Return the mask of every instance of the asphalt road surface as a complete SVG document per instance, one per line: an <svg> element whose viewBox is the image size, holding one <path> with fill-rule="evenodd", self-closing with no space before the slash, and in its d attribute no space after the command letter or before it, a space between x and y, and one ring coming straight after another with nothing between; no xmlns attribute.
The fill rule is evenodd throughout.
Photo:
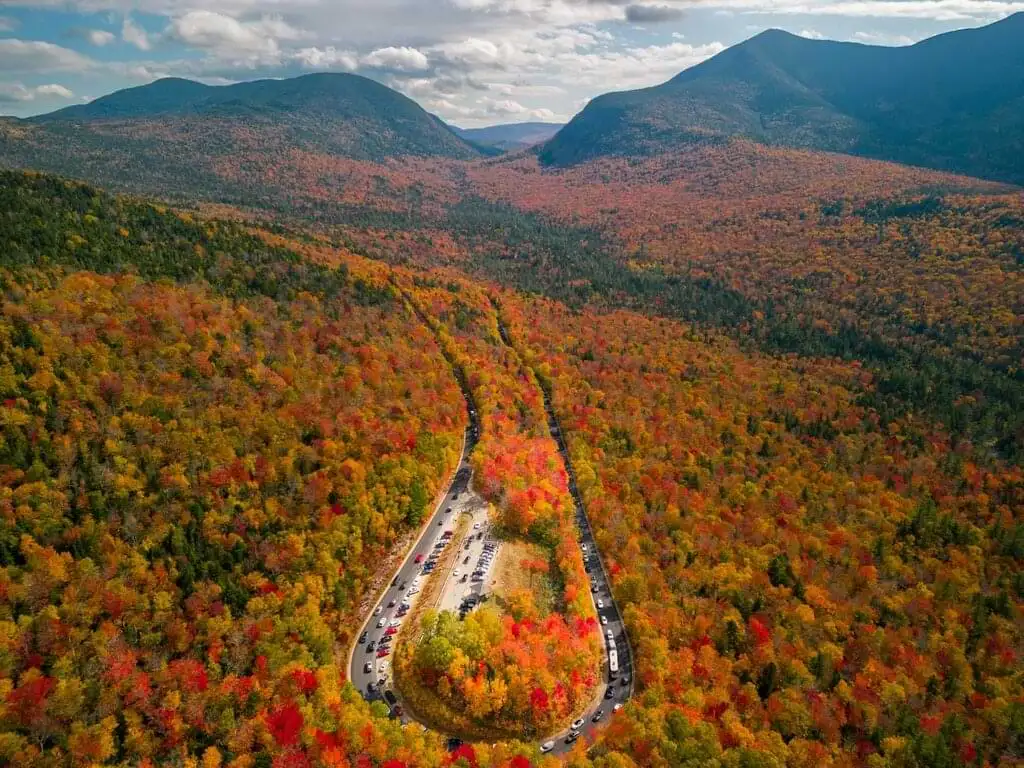
<svg viewBox="0 0 1024 768"><path fill-rule="evenodd" d="M477 538L486 525L477 515L478 509L469 487L471 476L469 457L479 437L480 426L475 404L462 372L453 365L469 409L470 425L467 429L463 454L451 485L422 531L420 536L366 620L351 658L349 676L356 688L369 700L384 700L390 705L396 702L391 687L390 655L379 656L382 639L389 648L403 619L403 605L412 606L427 578L444 578L446 587L441 598L443 607L448 608L449 594L462 592L461 576L476 565L481 539ZM576 520L580 533L581 552L593 587L592 596L599 619L604 646L603 681L596 700L580 718L585 722L578 728L579 740L592 740L594 733L614 716L614 706L623 704L631 697L634 687L632 653L619 610L610 592L610 587L577 486L575 473L552 406L549 392L543 391L550 432L557 444L569 477L569 487L574 500ZM446 544L460 547L451 569L461 571L457 578L451 572L423 574L424 565L446 532L456 530L458 514L464 510L472 515L468 538ZM568 722L559 733L544 740L537 745L550 745L549 753L557 755L570 751L574 745L565 741L571 726ZM615 679L608 678L609 629L615 642L619 660L619 673ZM503 342L510 344L505 329L499 320L499 329ZM402 713L403 722L410 722L409 713ZM470 564L462 563L470 555ZM472 528L479 521L481 528ZM468 541L471 550L464 550Z"/></svg>

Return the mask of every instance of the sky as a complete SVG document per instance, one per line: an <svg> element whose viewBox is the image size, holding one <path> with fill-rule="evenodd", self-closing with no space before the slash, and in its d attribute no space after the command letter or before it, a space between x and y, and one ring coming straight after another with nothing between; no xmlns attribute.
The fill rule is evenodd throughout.
<svg viewBox="0 0 1024 768"><path fill-rule="evenodd" d="M740 41L774 26L803 36L884 45L906 45L942 32L986 24L1024 9L1024 0L215 0L0 0L0 114L28 117L170 75L216 84L325 71L356 72L394 87L449 122L464 127L527 121L566 121L597 94L654 85Z"/></svg>

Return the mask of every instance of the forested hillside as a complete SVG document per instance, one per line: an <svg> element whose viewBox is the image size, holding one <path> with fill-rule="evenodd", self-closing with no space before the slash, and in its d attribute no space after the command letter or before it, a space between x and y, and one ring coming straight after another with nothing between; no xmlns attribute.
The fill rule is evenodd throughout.
<svg viewBox="0 0 1024 768"><path fill-rule="evenodd" d="M165 764L191 756L210 764L334 765L369 754L416 755L421 764L440 764L439 740L396 727L344 686L342 655L360 602L381 561L419 520L456 460L466 417L462 398L429 329L405 309L383 274L313 265L230 224L204 222L56 179L5 174L0 185L3 315L0 325L0 384L3 388L0 517L0 761L10 765Z"/></svg>
<svg viewBox="0 0 1024 768"><path fill-rule="evenodd" d="M673 322L626 312L573 312L554 302L503 295L503 314L526 359L550 383L599 545L609 558L614 591L623 609L638 662L641 698L610 726L595 754L628 756L642 765L895 766L1011 765L1024 756L1020 669L1022 645L1024 477L1019 467L980 465L939 427L916 419L886 420L856 401L855 392L872 378L859 364L781 360L743 353L732 343Z"/></svg>
<svg viewBox="0 0 1024 768"><path fill-rule="evenodd" d="M556 612L522 598L468 623L433 618L404 657L407 675L434 689L447 714L542 733L587 696L594 637L563 468L545 426L538 377L550 387L636 657L638 694L591 745L577 744L572 765L991 766L1023 760L1020 661L1024 590L1018 429L1019 197L951 186L963 181L815 154L802 158L822 196L800 203L806 183L783 172L797 154L739 147L730 159L698 152L675 165L603 166L552 175L522 160L485 167L462 179L481 193L456 199L448 177L438 177L416 227L392 209L396 230L349 224L324 238L202 218L45 176L5 173L0 184L2 441L0 452L0 759L15 765L168 764L382 767L462 765L525 768L542 760L533 744L466 745L448 756L440 735L391 720L344 681L344 659L375 576L413 530L457 461L466 409L446 356L460 364L478 404L484 433L473 459L477 483L507 534L546 548L559 590ZM562 303L473 281L465 271L560 297ZM758 286L756 274L811 287L802 291ZM903 293L898 306L870 301L884 290ZM516 348L497 335L498 306ZM814 253L809 273L790 253ZM978 372L980 384L967 388L960 371ZM963 387L951 411L945 386Z"/></svg>
<svg viewBox="0 0 1024 768"><path fill-rule="evenodd" d="M1024 146L1024 13L1019 13L984 27L954 31L907 46L877 46L813 39L773 29L740 43L654 87L603 95L593 100L539 152L543 163L565 166L601 157L642 157L677 151L687 146L742 137L772 145L835 151L1023 184L1021 150Z"/></svg>

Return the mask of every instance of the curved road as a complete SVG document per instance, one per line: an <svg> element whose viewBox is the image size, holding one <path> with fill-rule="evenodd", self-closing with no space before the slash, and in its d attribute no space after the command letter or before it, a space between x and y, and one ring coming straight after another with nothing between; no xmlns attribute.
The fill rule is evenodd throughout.
<svg viewBox="0 0 1024 768"><path fill-rule="evenodd" d="M385 590L379 595L374 608L360 629L360 635L349 657L349 678L366 700L383 700L390 705L396 703L391 689L390 656L378 657L381 640L388 638L388 630L402 621L402 603L416 598L416 578L422 578L422 564L446 530L454 526L453 515L448 511L457 498L468 491L471 474L469 458L480 436L480 425L476 405L464 373L457 363L445 354L465 398L469 419L461 459L448 489ZM602 617L601 633L605 649L604 678L594 702L587 708L579 738L588 739L613 715L613 706L625 703L634 691L632 655L620 612L611 594L608 577L600 558L577 486L575 473L551 403L550 392L542 386L550 433L557 444L568 474L570 491L573 496L583 558L594 589L592 595L598 615ZM617 680L607 680L608 630L617 644L620 672ZM567 722L562 731L548 740L554 742L550 753L563 754L571 750L573 745L565 741L570 729ZM498 327L503 342L513 348L499 317ZM426 324L431 327L421 310L410 299L410 305ZM409 722L409 715L403 713L403 720ZM597 601L601 601L603 608L597 609Z"/></svg>
<svg viewBox="0 0 1024 768"><path fill-rule="evenodd" d="M582 717L584 724L580 730L581 738L591 739L594 733L613 713L613 707L626 702L633 694L635 686L632 651L621 614L612 594L607 573L595 541L578 488L576 476L552 402L550 389L535 375L542 392L550 434L557 444L569 479L569 489L573 498L577 525L580 531L580 545L584 563L591 580L595 610L602 623L600 627L605 650L604 680L600 689L602 697L599 704L590 706ZM619 663L619 674L616 680L608 680L608 629L615 640ZM566 743L565 738L569 731L568 726L556 735L552 754L568 753L574 745ZM514 350L506 328L498 315L498 328L502 341ZM593 718L598 710L602 713L601 720L596 724ZM598 600L604 607L598 608Z"/></svg>

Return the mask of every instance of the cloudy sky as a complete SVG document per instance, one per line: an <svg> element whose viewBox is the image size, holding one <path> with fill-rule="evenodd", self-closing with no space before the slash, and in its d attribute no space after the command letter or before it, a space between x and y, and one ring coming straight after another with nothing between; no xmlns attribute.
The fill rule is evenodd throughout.
<svg viewBox="0 0 1024 768"><path fill-rule="evenodd" d="M451 122L465 127L532 120L565 120L600 92L655 84L764 29L776 26L801 35L888 45L904 45L944 31L985 24L1024 9L1024 0L0 0L0 113L26 117L167 76L187 77L214 84L319 71L355 71L395 87Z"/></svg>

